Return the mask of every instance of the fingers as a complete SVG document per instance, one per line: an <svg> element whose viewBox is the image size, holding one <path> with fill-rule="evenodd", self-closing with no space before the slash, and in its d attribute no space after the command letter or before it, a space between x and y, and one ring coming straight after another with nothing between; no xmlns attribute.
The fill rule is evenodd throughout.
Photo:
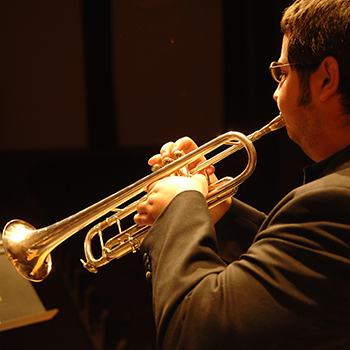
<svg viewBox="0 0 350 350"><path fill-rule="evenodd" d="M148 214L147 209L145 204L140 203L137 208L137 214L135 214L134 218L134 222L138 225L142 225L150 226L153 224L154 220L152 220L150 215Z"/></svg>
<svg viewBox="0 0 350 350"><path fill-rule="evenodd" d="M174 143L174 146L175 150L180 150L184 152L186 154L192 151L197 148L198 148L197 144L190 138L188 137L184 137L179 139Z"/></svg>
<svg viewBox="0 0 350 350"><path fill-rule="evenodd" d="M144 223L145 219L143 215L139 213L138 213L134 215L134 222L138 225L143 226L147 224Z"/></svg>
<svg viewBox="0 0 350 350"><path fill-rule="evenodd" d="M153 222L151 219L150 212L152 208L152 203L150 203L150 193L147 194L147 195L141 198L137 206L137 214L135 214L134 218L134 222L139 225L144 225L148 226L153 224Z"/></svg>
<svg viewBox="0 0 350 350"><path fill-rule="evenodd" d="M161 161L162 159L160 154L157 154L153 156L148 160L148 165L152 166L156 164L161 164Z"/></svg>
<svg viewBox="0 0 350 350"><path fill-rule="evenodd" d="M154 222L155 221L150 219L152 218L146 213L136 213L134 217L134 221L137 225L144 226L151 226Z"/></svg>
<svg viewBox="0 0 350 350"><path fill-rule="evenodd" d="M189 137L184 137L179 139L175 142L169 142L163 145L160 150L160 153L153 156L148 160L148 164L153 167L153 166L158 165L162 168L162 161L166 158L172 158L175 151L180 151L186 154L198 148L197 144ZM188 165L188 169L191 170L206 160L207 159L203 156L196 159ZM215 182L217 180L214 174L215 170L214 166L210 165L206 170L208 174L211 178L211 182ZM154 168L158 170L158 167Z"/></svg>
<svg viewBox="0 0 350 350"><path fill-rule="evenodd" d="M160 152L159 154L155 155L149 159L148 164L152 166L156 164L160 164L163 159L168 157L172 157L173 153L177 150L182 151L186 154L193 150L197 148L196 144L193 140L188 137L185 137L181 138L175 142L169 142L165 144L161 147Z"/></svg>
<svg viewBox="0 0 350 350"><path fill-rule="evenodd" d="M161 147L160 154L157 154L150 158L148 162L149 165L152 166L156 164L161 164L162 160L167 157L171 157L175 143L173 142L169 142L165 144Z"/></svg>

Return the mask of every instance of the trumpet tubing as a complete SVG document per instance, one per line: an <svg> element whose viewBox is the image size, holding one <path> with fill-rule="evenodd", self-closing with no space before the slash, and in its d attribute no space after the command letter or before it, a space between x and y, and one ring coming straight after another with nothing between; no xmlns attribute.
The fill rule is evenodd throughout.
<svg viewBox="0 0 350 350"><path fill-rule="evenodd" d="M6 224L2 234L3 246L9 260L22 276L31 281L37 282L45 279L49 274L52 268L51 251L64 241L88 225L110 212L115 212L110 216L90 229L85 238L84 247L86 262L82 261L83 265L91 272L96 272L99 267L114 259L118 259L131 252L137 251L150 227L134 225L123 231L121 227L121 220L136 211L138 199L120 210L119 206L126 203L144 191L148 186L164 177L179 173L195 160L222 146L229 146L228 148L190 170L186 176L191 176L202 171L241 149L245 148L248 155L248 165L236 178L226 177L209 186L209 193L207 199L207 203L210 209L224 201L229 197L235 194L239 185L243 183L255 170L256 162L256 152L253 142L270 132L282 128L285 124L281 114L268 124L254 133L247 136L237 132L230 132L223 134L147 176L127 187L81 211L65 219L44 228L36 229L31 225L21 220L13 220ZM117 225L119 233L104 243L103 238L103 230L113 225ZM101 256L96 259L92 251L92 240L98 234L101 247Z"/></svg>

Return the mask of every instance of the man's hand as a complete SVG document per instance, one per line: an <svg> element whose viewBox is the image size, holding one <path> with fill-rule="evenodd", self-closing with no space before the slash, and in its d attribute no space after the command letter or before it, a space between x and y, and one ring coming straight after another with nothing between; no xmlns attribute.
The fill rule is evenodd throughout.
<svg viewBox="0 0 350 350"><path fill-rule="evenodd" d="M151 185L147 191L148 195L146 200L141 202L138 206L138 214L135 215L134 222L140 225L152 225L159 215L176 195L183 191L190 190L198 190L206 197L208 193L208 183L204 174L198 174L191 177L174 176L157 181L155 184ZM148 163L151 167L157 164L161 164L164 159L172 156L175 151L181 151L186 154L199 147L195 143L190 137L184 137L174 142L169 142L163 145L159 154L155 155L149 159ZM224 215L229 208L231 203L231 199L229 199L210 210L214 225ZM217 178L214 173L215 169L214 166L209 166L206 170L209 177L210 183L216 182ZM188 165L189 171L205 161L205 156L197 159Z"/></svg>
<svg viewBox="0 0 350 350"><path fill-rule="evenodd" d="M137 213L134 217L135 223L139 225L152 225L161 213L176 195L184 191L191 190L195 190L201 192L205 198L206 197L208 190L207 180L205 176L200 174L198 174L191 177L173 176L162 179L151 185L147 192L146 199L140 202L137 207Z"/></svg>

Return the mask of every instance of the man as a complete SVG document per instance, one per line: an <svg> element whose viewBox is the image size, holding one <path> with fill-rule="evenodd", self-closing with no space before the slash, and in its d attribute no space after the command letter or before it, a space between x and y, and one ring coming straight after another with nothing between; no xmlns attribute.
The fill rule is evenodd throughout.
<svg viewBox="0 0 350 350"><path fill-rule="evenodd" d="M284 35L280 59L271 65L272 76L280 83L274 94L274 98L285 119L288 134L315 163L305 170L305 184L288 194L267 216L234 198L221 205L211 214L206 206L207 184L205 176L200 174L190 178L174 177L163 179L150 187L147 200L139 204L135 223L153 225L142 244L147 278L152 281L154 310L159 349L308 349L350 349L350 100L350 0L298 0L284 12L281 24ZM226 211L231 203L230 214L233 218L232 233L252 237L252 243L246 252L228 265L218 256L218 246L214 224ZM160 154L151 158L150 164L154 164L176 149L183 149L185 153L197 146L189 138L164 145Z"/></svg>

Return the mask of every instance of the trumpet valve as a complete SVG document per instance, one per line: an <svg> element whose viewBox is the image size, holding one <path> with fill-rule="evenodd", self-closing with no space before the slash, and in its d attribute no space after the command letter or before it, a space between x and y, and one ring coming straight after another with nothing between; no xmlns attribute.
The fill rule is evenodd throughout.
<svg viewBox="0 0 350 350"><path fill-rule="evenodd" d="M170 157L167 157L162 160L162 165L163 167L167 165L172 163L172 162L175 160Z"/></svg>
<svg viewBox="0 0 350 350"><path fill-rule="evenodd" d="M184 152L179 150L175 150L172 154L172 158L176 160L183 156L184 154Z"/></svg>
<svg viewBox="0 0 350 350"><path fill-rule="evenodd" d="M158 170L162 169L162 166L160 164L156 164L152 166L151 171L154 172L158 171Z"/></svg>

